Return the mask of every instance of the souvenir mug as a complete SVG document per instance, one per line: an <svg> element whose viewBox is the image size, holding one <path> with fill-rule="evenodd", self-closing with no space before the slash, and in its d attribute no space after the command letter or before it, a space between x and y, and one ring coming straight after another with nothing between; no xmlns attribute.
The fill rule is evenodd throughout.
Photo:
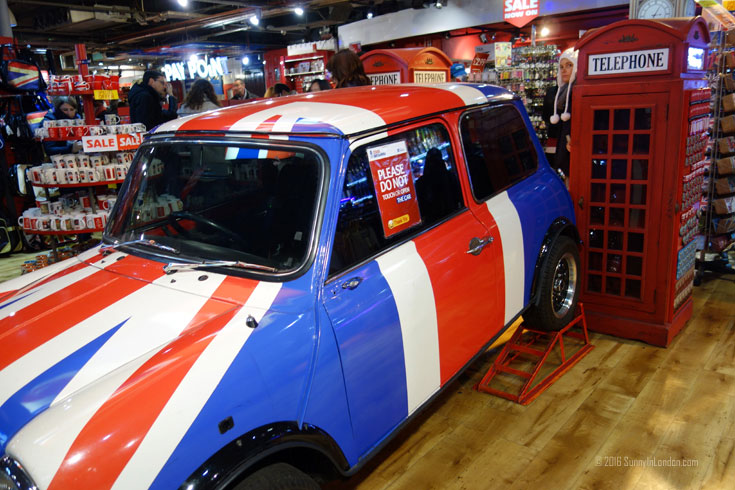
<svg viewBox="0 0 735 490"><path fill-rule="evenodd" d="M108 114L104 115L105 125L114 125L118 124L121 120L120 117L114 114Z"/></svg>

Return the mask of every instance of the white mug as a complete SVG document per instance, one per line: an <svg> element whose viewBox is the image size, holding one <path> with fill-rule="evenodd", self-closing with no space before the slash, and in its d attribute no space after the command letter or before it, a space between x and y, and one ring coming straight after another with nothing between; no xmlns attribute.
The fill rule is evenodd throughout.
<svg viewBox="0 0 735 490"><path fill-rule="evenodd" d="M121 118L114 114L107 114L104 116L105 124L108 125L115 125L119 123Z"/></svg>

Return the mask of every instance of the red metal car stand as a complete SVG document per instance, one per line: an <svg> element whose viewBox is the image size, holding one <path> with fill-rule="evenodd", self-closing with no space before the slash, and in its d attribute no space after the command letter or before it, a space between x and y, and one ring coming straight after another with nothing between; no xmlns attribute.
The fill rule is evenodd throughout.
<svg viewBox="0 0 735 490"><path fill-rule="evenodd" d="M484 377L476 386L477 390L489 393L521 404L527 405L564 374L595 347L589 343L588 332L582 304L579 302L578 315L569 325L556 332L549 332L534 329L522 323L517 329L509 341L505 345L493 365ZM517 376L526 380L522 387L517 395L512 393L491 387L491 382L499 373L504 373ZM561 364L534 385L542 367L558 343L561 357ZM537 361L533 364L531 373L509 366L523 355L537 357ZM570 357L566 358L564 343L564 338L582 341L583 345ZM546 343L546 350L539 350L536 345ZM571 331L576 326L581 327L581 331Z"/></svg>

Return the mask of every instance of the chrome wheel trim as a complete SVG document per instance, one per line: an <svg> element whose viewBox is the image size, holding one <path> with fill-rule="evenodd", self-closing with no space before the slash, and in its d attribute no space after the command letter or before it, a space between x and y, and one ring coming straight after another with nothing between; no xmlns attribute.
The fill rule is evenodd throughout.
<svg viewBox="0 0 735 490"><path fill-rule="evenodd" d="M552 280L551 295L551 299L552 312L556 318L562 318L567 315L572 306L576 294L577 278L577 265L573 255L567 251L557 262Z"/></svg>

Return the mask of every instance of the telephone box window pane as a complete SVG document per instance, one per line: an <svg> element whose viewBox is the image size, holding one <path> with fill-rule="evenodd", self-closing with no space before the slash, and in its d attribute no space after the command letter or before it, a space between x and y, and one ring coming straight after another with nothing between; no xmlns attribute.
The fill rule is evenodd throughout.
<svg viewBox="0 0 735 490"><path fill-rule="evenodd" d="M621 159L612 159L611 175L611 179L618 180L625 180L627 177L627 160Z"/></svg>
<svg viewBox="0 0 735 490"><path fill-rule="evenodd" d="M643 252L643 245L644 235L641 233L628 233L628 245L627 250L631 252Z"/></svg>
<svg viewBox="0 0 735 490"><path fill-rule="evenodd" d="M623 231L608 231L608 241L607 248L611 250L623 250Z"/></svg>
<svg viewBox="0 0 735 490"><path fill-rule="evenodd" d="M634 127L635 130L651 130L651 108L640 108L635 110L635 114Z"/></svg>
<svg viewBox="0 0 735 490"><path fill-rule="evenodd" d="M614 203L626 203L626 184L610 184L610 198L609 202Z"/></svg>
<svg viewBox="0 0 735 490"><path fill-rule="evenodd" d="M605 202L605 198L606 184L593 183L591 186L591 194L590 198L591 202Z"/></svg>
<svg viewBox="0 0 735 490"><path fill-rule="evenodd" d="M603 248L604 244L604 230L590 229L590 239L589 243L591 248Z"/></svg>
<svg viewBox="0 0 735 490"><path fill-rule="evenodd" d="M604 135L593 135L593 154L604 154L608 152L608 138L606 134Z"/></svg>
<svg viewBox="0 0 735 490"><path fill-rule="evenodd" d="M614 111L614 130L629 130L630 126L630 109L618 109Z"/></svg>
<svg viewBox="0 0 735 490"><path fill-rule="evenodd" d="M592 274L588 274L588 290L592 292L601 292L602 281L601 276Z"/></svg>
<svg viewBox="0 0 735 490"><path fill-rule="evenodd" d="M621 282L620 278L614 277L606 277L606 293L610 294L621 295Z"/></svg>
<svg viewBox="0 0 735 490"><path fill-rule="evenodd" d="M594 110L594 130L601 131L609 130L609 110Z"/></svg>
<svg viewBox="0 0 735 490"><path fill-rule="evenodd" d="M644 159L633 159L632 161L631 180L648 180L648 160Z"/></svg>
<svg viewBox="0 0 735 490"><path fill-rule="evenodd" d="M602 253L598 252L589 252L589 270L597 271L601 271L602 267Z"/></svg>
<svg viewBox="0 0 735 490"><path fill-rule="evenodd" d="M635 256L628 256L626 263L626 274L636 276L642 276L642 258Z"/></svg>
<svg viewBox="0 0 735 490"><path fill-rule="evenodd" d="M622 255L616 254L608 254L607 260L607 264L606 268L607 272L618 273L622 273Z"/></svg>
<svg viewBox="0 0 735 490"><path fill-rule="evenodd" d="M628 154L628 146L629 134L614 134L613 137L613 154Z"/></svg>
<svg viewBox="0 0 735 490"><path fill-rule="evenodd" d="M648 154L650 150L650 134L637 134L633 136L633 154Z"/></svg>
<svg viewBox="0 0 735 490"><path fill-rule="evenodd" d="M590 225L604 225L605 209L604 207L591 207L590 214Z"/></svg>
<svg viewBox="0 0 735 490"><path fill-rule="evenodd" d="M646 196L647 186L638 184L632 184L630 190L630 204L646 204Z"/></svg>
<svg viewBox="0 0 735 490"><path fill-rule="evenodd" d="M592 159L592 179L603 179L607 178L607 160L603 159Z"/></svg>
<svg viewBox="0 0 735 490"><path fill-rule="evenodd" d="M645 210L641 209L630 209L629 216L629 227L634 228L639 228L641 229L645 227Z"/></svg>
<svg viewBox="0 0 735 490"><path fill-rule="evenodd" d="M626 297L641 298L641 281L633 279L626 279L626 283L625 294Z"/></svg>
<svg viewBox="0 0 735 490"><path fill-rule="evenodd" d="M609 213L609 223L608 221L609 226L613 226L622 227L624 226L625 212L625 208L610 208Z"/></svg>

